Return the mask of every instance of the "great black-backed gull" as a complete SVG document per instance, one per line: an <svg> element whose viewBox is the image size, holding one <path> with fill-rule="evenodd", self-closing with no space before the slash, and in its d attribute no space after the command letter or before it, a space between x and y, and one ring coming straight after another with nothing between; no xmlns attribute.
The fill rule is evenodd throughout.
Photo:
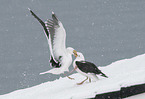
<svg viewBox="0 0 145 99"><path fill-rule="evenodd" d="M53 68L54 66L54 68L48 71L41 73L40 74L50 73L55 74L60 74L65 72L63 71L69 71L69 69L68 69L72 62L72 54L76 53L76 51L71 47L66 48L65 42L66 40L66 32L63 26L63 25L58 19L54 13L53 11L52 14L52 19L48 19L45 23L37 16L36 15L33 11L29 9L31 13L40 23L43 26L44 32L48 41L51 57L50 55L50 63Z"/></svg>
<svg viewBox="0 0 145 99"><path fill-rule="evenodd" d="M105 74L100 71L95 64L91 63L92 62L85 61L85 59L82 53L78 52L76 53L74 53L74 55L76 58L73 63L74 70L70 71L73 72L75 70L79 73L87 77L86 79L79 83L76 84L80 85L82 84L89 78L90 83L92 78L95 82L96 81L98 80L97 74L98 75L108 78Z"/></svg>

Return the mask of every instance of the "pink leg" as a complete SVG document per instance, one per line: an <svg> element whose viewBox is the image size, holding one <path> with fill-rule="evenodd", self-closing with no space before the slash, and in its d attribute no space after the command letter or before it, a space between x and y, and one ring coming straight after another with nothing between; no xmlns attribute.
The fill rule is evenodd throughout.
<svg viewBox="0 0 145 99"><path fill-rule="evenodd" d="M91 82L91 79L89 77L89 82Z"/></svg>
<svg viewBox="0 0 145 99"><path fill-rule="evenodd" d="M77 68L77 66L75 66L75 68L71 71L67 74L70 74L76 70ZM64 75L65 77L66 75L69 79L73 80L75 79L68 76L65 74Z"/></svg>
<svg viewBox="0 0 145 99"><path fill-rule="evenodd" d="M79 85L80 85L84 83L88 78L88 76L86 79L79 83L76 84Z"/></svg>

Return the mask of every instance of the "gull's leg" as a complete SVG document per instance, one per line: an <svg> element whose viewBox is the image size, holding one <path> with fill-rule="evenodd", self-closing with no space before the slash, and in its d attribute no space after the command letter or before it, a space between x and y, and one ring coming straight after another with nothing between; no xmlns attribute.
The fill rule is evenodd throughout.
<svg viewBox="0 0 145 99"><path fill-rule="evenodd" d="M88 78L88 76L86 79L79 83L76 84L79 85L80 85L84 83Z"/></svg>
<svg viewBox="0 0 145 99"><path fill-rule="evenodd" d="M72 78L68 76L67 76L69 79L74 80L74 78Z"/></svg>
<svg viewBox="0 0 145 99"><path fill-rule="evenodd" d="M91 82L91 79L89 77L89 82Z"/></svg>
<svg viewBox="0 0 145 99"><path fill-rule="evenodd" d="M75 66L75 68L70 72L68 73L70 74L77 69L77 66ZM65 77L66 75L69 79L73 80L75 79L68 76L65 74L64 75Z"/></svg>
<svg viewBox="0 0 145 99"><path fill-rule="evenodd" d="M68 76L65 74L64 75L65 77L66 75L69 79L73 80L75 79Z"/></svg>

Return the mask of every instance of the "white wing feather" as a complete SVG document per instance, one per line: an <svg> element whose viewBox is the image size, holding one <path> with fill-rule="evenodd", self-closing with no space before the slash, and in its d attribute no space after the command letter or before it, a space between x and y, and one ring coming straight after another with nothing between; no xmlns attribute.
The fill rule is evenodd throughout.
<svg viewBox="0 0 145 99"><path fill-rule="evenodd" d="M51 54L56 62L57 61L58 61L60 57L61 56L65 55L63 54L66 53L66 45L65 47L66 34L65 30L61 22L59 21L54 13L52 13L52 19L54 20L49 19L48 21L47 19L46 25L48 29L49 33L49 39L48 41Z"/></svg>

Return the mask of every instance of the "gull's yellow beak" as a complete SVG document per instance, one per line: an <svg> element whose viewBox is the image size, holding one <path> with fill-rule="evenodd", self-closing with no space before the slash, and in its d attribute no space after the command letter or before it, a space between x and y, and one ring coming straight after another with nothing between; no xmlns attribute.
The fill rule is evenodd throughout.
<svg viewBox="0 0 145 99"><path fill-rule="evenodd" d="M73 50L73 53L75 57L79 56L77 55L77 51L75 50Z"/></svg>

